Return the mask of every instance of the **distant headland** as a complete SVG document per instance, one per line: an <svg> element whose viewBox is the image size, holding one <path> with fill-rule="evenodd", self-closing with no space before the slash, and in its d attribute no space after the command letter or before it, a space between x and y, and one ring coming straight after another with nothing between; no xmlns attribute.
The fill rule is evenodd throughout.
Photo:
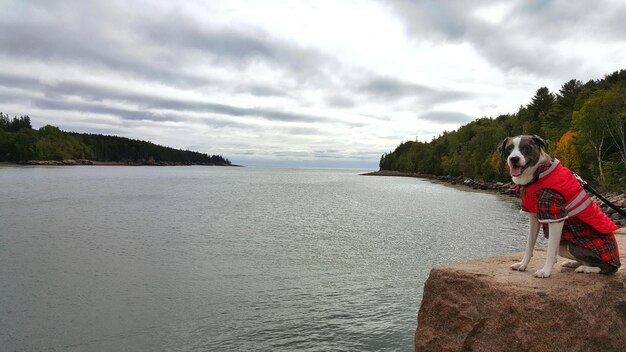
<svg viewBox="0 0 626 352"><path fill-rule="evenodd" d="M44 165L139 165L162 166L197 165L224 166L235 166L228 159L218 155L211 155L188 150L183 150L157 145L151 142L107 135L70 132L62 131L58 127L47 125L36 130L32 128L29 115L9 118L9 116L0 112L0 163L7 164Z"/></svg>

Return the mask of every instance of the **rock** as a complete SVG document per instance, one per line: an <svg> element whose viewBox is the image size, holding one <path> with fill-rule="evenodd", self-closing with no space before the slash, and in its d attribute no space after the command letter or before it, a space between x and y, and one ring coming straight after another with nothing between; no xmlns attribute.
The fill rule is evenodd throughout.
<svg viewBox="0 0 626 352"><path fill-rule="evenodd" d="M526 272L511 271L509 266L522 259L522 253L433 268L425 285L422 303L418 315L418 325L415 336L415 351L623 351L626 344L626 269L622 268L615 275L579 274L568 268L563 268L557 263L550 278L546 279L535 278L532 274L542 266L545 259L545 250L537 249ZM617 235L623 265L626 266L626 229L621 229L623 235Z"/></svg>

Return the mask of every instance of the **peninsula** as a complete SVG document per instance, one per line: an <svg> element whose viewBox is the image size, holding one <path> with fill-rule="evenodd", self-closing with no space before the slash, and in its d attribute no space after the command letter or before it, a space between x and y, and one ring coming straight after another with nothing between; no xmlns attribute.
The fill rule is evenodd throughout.
<svg viewBox="0 0 626 352"><path fill-rule="evenodd" d="M211 155L188 150L183 150L157 145L151 142L107 135L70 132L62 131L58 127L47 125L37 129L32 128L29 115L11 118L7 115L0 112L0 163L28 164L33 165L158 165L162 166L177 165L201 165L234 166L229 160L219 155Z"/></svg>

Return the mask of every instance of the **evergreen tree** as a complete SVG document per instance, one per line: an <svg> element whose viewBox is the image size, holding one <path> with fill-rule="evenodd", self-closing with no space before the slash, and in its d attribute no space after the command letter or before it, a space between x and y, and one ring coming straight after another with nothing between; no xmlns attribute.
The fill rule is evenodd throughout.
<svg viewBox="0 0 626 352"><path fill-rule="evenodd" d="M551 141L556 141L571 128L571 123L572 115L575 110L575 106L578 95L582 88L582 83L578 80L573 79L562 85L556 97L555 103L545 117L542 126L542 134L545 139Z"/></svg>

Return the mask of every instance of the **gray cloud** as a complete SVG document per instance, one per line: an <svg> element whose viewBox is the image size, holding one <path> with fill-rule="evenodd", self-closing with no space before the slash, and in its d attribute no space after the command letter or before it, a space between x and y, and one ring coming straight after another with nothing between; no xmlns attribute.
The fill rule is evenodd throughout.
<svg viewBox="0 0 626 352"><path fill-rule="evenodd" d="M21 13L22 17L15 15L0 21L0 45L3 49L4 54L16 60L45 60L48 64L59 63L76 65L87 69L98 70L104 68L136 78L165 81L175 85L194 86L210 83L207 79L178 70L179 66L165 60L160 60L135 50L143 43L128 42L119 37L98 31L103 27L108 29L108 25L94 21L90 23L90 16L83 19L77 18L81 15L75 11L67 11L61 5L59 9L54 8L45 16L33 17L28 13ZM30 9L36 12L43 9Z"/></svg>
<svg viewBox="0 0 626 352"><path fill-rule="evenodd" d="M333 95L327 97L326 100L327 105L336 108L351 108L355 106L356 104L354 100L347 97L348 96L342 95Z"/></svg>
<svg viewBox="0 0 626 352"><path fill-rule="evenodd" d="M420 119L432 122L450 124L458 124L465 123L469 122L474 119L473 117L463 113L448 111L434 111L425 113L419 115Z"/></svg>
<svg viewBox="0 0 626 352"><path fill-rule="evenodd" d="M470 1L458 0L450 0L446 1L430 0L413 1L409 0L392 0L382 2L388 5L405 21L408 31L417 37L424 39L435 41L446 41L459 42L464 40L472 31L472 25L477 22L472 19L471 12L481 5L498 3L497 0Z"/></svg>
<svg viewBox="0 0 626 352"><path fill-rule="evenodd" d="M9 88L32 88L36 86L39 82L38 80L30 77L26 77L7 73L0 72L0 85Z"/></svg>
<svg viewBox="0 0 626 352"><path fill-rule="evenodd" d="M324 132L317 128L311 127L289 127L291 128L286 128L282 129L288 134L293 135L312 135L310 136L324 134L322 133Z"/></svg>
<svg viewBox="0 0 626 352"><path fill-rule="evenodd" d="M0 85L4 86L19 85L20 88L43 92L46 98L40 99L26 97L22 100L31 100L35 106L46 109L78 111L88 113L108 114L117 116L123 119L153 121L182 121L177 115L157 113L152 110L171 110L179 112L187 112L208 113L240 117L257 117L272 121L293 122L305 122L314 123L318 122L337 123L360 127L361 123L347 122L330 117L283 111L273 109L254 107L242 107L205 101L176 100L147 94L137 93L100 85L89 84L82 82L70 82L66 81L48 84L33 79L25 78L14 75L2 74L0 78ZM123 109L82 102L64 100L62 96L78 96L89 101L101 102L106 100L119 102L136 106L136 109L127 108ZM12 94L11 99L19 98L19 94Z"/></svg>
<svg viewBox="0 0 626 352"><path fill-rule="evenodd" d="M107 114L117 116L125 120L148 121L160 122L169 121L176 121L177 119L171 116L163 115L159 115L149 111L141 111L104 106L80 102L70 102L45 99L32 99L33 106L43 109L65 111L74 111L83 112L89 114Z"/></svg>
<svg viewBox="0 0 626 352"><path fill-rule="evenodd" d="M261 97L285 97L290 95L286 88L273 87L266 85L255 84L248 86L239 86L239 93L248 93L254 96Z"/></svg>
<svg viewBox="0 0 626 352"><path fill-rule="evenodd" d="M377 76L372 78L364 83L358 86L357 90L367 93L368 95L378 97L382 99L389 99L412 98L423 102L438 103L453 101L468 98L472 94L466 92L454 91L442 91L422 85L403 81L388 77Z"/></svg>
<svg viewBox="0 0 626 352"><path fill-rule="evenodd" d="M547 42L564 38L593 38L597 40L615 40L624 41L624 18L626 18L626 3L613 1L602 0L592 2L559 0L543 1L536 0L532 1L521 1L509 12L523 20L524 31L533 37Z"/></svg>
<svg viewBox="0 0 626 352"><path fill-rule="evenodd" d="M4 103L8 104L13 103L18 103L22 104L30 102L30 98L20 93L14 92L0 92L0 103ZM18 112L19 114L23 114L27 112ZM0 112L2 112L1 110L0 108Z"/></svg>
<svg viewBox="0 0 626 352"><path fill-rule="evenodd" d="M370 94L390 98L425 95L431 95L435 92L427 87L415 84L408 83L387 77L375 77L358 87L360 89Z"/></svg>
<svg viewBox="0 0 626 352"><path fill-rule="evenodd" d="M34 80L22 79L17 76L5 75L15 82L21 82L21 87L44 92L46 98L40 98L22 97L26 101L30 101L33 105L43 109L77 111L87 113L114 115L126 120L137 120L161 122L166 121L189 121L180 115L185 112L207 113L239 117L256 117L272 121L317 123L315 122L337 123L352 126L362 126L362 123L348 122L331 117L291 112L259 107L242 107L219 103L168 99L152 95L129 92L123 90L77 82L61 82L53 84L45 84ZM138 108L120 108L91 103L89 101L101 102L106 100L114 101L135 106ZM234 125L245 126L244 121L233 121L229 122L213 120L212 125ZM69 95L80 96L88 101L85 102L70 101L62 98ZM178 113L176 114L159 112L154 110L170 110ZM10 98L17 99L20 95L14 94ZM6 84L0 81L0 85Z"/></svg>
<svg viewBox="0 0 626 352"><path fill-rule="evenodd" d="M266 20L283 14L264 15L262 7L252 16L242 16L236 11L221 11L238 7L237 3L195 2L99 0L29 1L8 0L0 2L0 102L20 115L38 111L33 121L63 121L64 111L72 112L71 124L100 131L103 125L129 136L130 128L166 139L169 131L159 130L165 121L184 129L201 125L236 129L234 136L215 136L211 141L223 140L219 150L241 150L257 157L261 153L251 145L232 146L250 136L270 137L263 145L281 144L281 138L306 144L297 148L282 148L284 154L274 154L265 147L264 154L286 158L312 157L329 158L370 156L368 149L391 146L410 135L437 134L437 124L466 124L472 117L452 110L503 113L495 110L509 105L505 95L513 95L538 80L588 78L576 71L588 70L590 65L580 53L562 50L578 40L608 44L624 44L623 19L626 15L626 4L601 0L591 5L581 2L554 1L452 0L393 0L379 2L392 11L379 12L385 18L396 15L404 25L409 41L402 35L392 38L389 45L375 45L388 38L349 38L343 34L324 40L324 32L314 25L301 38L289 30L289 20L279 28ZM435 64L425 69L433 71L420 77L421 64L405 76L389 74L398 70L390 64L410 62L411 57L395 60L401 55L413 55L426 46L437 51L428 60L439 55L440 44L460 44L444 46L442 52L468 46L496 70L494 79L479 77L484 62L458 57L441 61L459 63L454 69ZM503 5L509 10L499 24L477 15L476 10ZM431 132L403 125L411 113L428 122ZM371 61L361 43L371 39L378 52ZM319 9L329 10L334 5L321 3ZM204 140L189 141L181 143L203 145ZM383 35L398 33L377 27ZM411 50L393 51L397 44ZM396 137L381 137L385 129ZM384 65L385 54L394 59ZM354 61L353 53L366 54ZM360 22L349 22L359 29ZM341 3L344 10L351 3ZM497 87L504 81L508 87Z"/></svg>
<svg viewBox="0 0 626 352"><path fill-rule="evenodd" d="M328 92L340 88L327 76L331 73L341 77L341 65L337 60L318 51L278 39L258 28L250 27L227 28L214 26L209 22L199 22L180 12L149 11L140 15L137 8L127 8L115 3L73 1L65 4L45 2L30 3L7 10L13 14L0 23L0 45L12 60L46 60L49 64L62 63L100 72L104 69L129 78L138 78L184 89L196 89L203 87L253 95L259 97L295 97L291 92L298 89L323 87ZM42 90L49 99L63 99L63 95L75 95L91 101L118 100L149 109L165 109L213 113L231 116L254 116L270 120L289 121L328 122L333 118L262 108L233 106L221 103L182 101L138 94L109 86L62 80L54 84L45 84L33 79L4 74L0 79L8 86L18 86ZM364 94L384 100L410 98L429 103L445 102L465 98L468 93L439 91L425 86L364 72L364 81L357 84L343 82L346 89L342 95L331 94L325 103L334 108L354 108L356 94ZM209 76L191 73L190 68L203 61L208 65L239 70L261 63L278 70L288 72L286 76L295 78L298 86L282 86L278 81L271 84L227 82ZM163 119L157 114L146 112L116 111L112 108L110 113L123 113L122 117L152 121ZM117 18L133 18L132 24L123 21L119 25ZM30 16L29 13L44 13L44 16ZM85 13L99 13L95 19ZM77 105L83 112L86 107Z"/></svg>
<svg viewBox="0 0 626 352"><path fill-rule="evenodd" d="M479 9L508 3L500 0L466 1L459 0L445 1L429 0L419 1L398 0L386 3L404 20L409 34L418 40L429 40L435 42L469 43L489 62L505 71L517 69L527 73L551 76L557 74L572 75L572 71L582 66L581 59L563 55L556 44L564 40L572 40L577 41L583 38L624 41L623 19L626 15L626 3L618 4L605 0L592 3L558 0L548 1L538 0L510 3L512 7L506 14L501 23L492 23L476 16L475 12Z"/></svg>
<svg viewBox="0 0 626 352"><path fill-rule="evenodd" d="M210 59L216 64L225 65L247 66L260 61L282 70L288 68L290 72L306 80L310 79L313 74L319 76L324 74L320 67L335 64L335 60L316 50L299 46L293 42L289 43L278 39L258 28L235 29L231 28L215 28L188 18L173 14L170 20L173 24L165 27L160 19L145 22L141 24L140 32L147 41L159 47L166 47L175 52L183 52L190 56L194 54L200 54Z"/></svg>
<svg viewBox="0 0 626 352"><path fill-rule="evenodd" d="M338 65L335 59L316 50L278 39L258 28L228 28L211 26L211 21L201 22L179 12L155 11L158 7L144 13L124 3L91 1L87 2L73 1L64 3L52 2L27 3L21 6L7 7L3 13L13 15L4 17L0 24L0 46L7 57L17 60L45 60L49 63L70 64L99 71L104 69L128 76L185 88L198 87L216 84L233 87L233 82L216 82L215 78L194 72L193 68L216 66L240 70L253 65L262 64L275 70L283 72L303 85L325 82L327 78L325 67ZM249 88L250 94L259 96L282 95L280 88L254 85ZM119 21L119 18L132 18L132 22ZM98 16L84 16L88 12ZM33 12L46 15L33 16Z"/></svg>

